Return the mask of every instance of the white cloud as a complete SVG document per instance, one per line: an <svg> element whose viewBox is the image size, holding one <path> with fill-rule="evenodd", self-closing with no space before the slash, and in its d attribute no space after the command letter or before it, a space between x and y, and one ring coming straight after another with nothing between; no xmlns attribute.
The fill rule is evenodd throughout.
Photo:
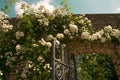
<svg viewBox="0 0 120 80"><path fill-rule="evenodd" d="M52 11L56 8L54 6L50 4L51 0L43 0L41 1L37 2L39 3L34 3L30 6L36 10L41 6L39 5L43 5L45 8L50 10L51 11Z"/></svg>
<svg viewBox="0 0 120 80"><path fill-rule="evenodd" d="M120 11L120 7L115 10Z"/></svg>
<svg viewBox="0 0 120 80"><path fill-rule="evenodd" d="M43 0L41 1L40 1L36 3L31 4L30 7L35 9L37 11L40 6L41 5L42 5L47 9L52 12L55 8L51 3L51 0ZM17 14L23 14L24 11L21 9L21 4L23 3L27 3L23 1L18 1L20 2L16 2L15 5L15 10Z"/></svg>
<svg viewBox="0 0 120 80"><path fill-rule="evenodd" d="M24 3L27 3L23 1L18 1L20 2L16 2L15 5L15 10L16 14L23 14L24 11L21 9L21 5Z"/></svg>
<svg viewBox="0 0 120 80"><path fill-rule="evenodd" d="M120 7L119 7L115 9L115 13L120 13Z"/></svg>

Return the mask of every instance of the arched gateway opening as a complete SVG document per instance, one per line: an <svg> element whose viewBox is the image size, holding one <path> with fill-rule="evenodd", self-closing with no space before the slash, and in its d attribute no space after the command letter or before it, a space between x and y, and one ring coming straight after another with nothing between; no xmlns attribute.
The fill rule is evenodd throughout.
<svg viewBox="0 0 120 80"><path fill-rule="evenodd" d="M68 50L67 51L67 52L69 56L68 62L65 63L70 66L66 67L65 66L65 70L70 69L68 70L72 70L72 72L70 71L67 72L72 73L74 74L69 74L72 78L67 79L70 80L120 80L120 49L120 45L119 45L116 43L106 42L108 43L101 43L97 42L95 43L84 41L79 41L78 39L74 39L76 40L69 42L69 44L65 47L64 51ZM114 27L115 28L117 28L117 24L120 17L120 15L118 14L87 14L89 15L85 15L93 22L93 26L94 26L96 30L98 30L107 25L110 25ZM92 71L96 71L91 73L95 73L93 76L92 79L89 74L90 74L90 72L85 71L84 68L88 68L85 65L86 63L87 65L87 61L84 60L89 60L84 58L90 58L91 56L91 61L94 62L94 58L95 60L96 56L100 56L96 58L103 62L96 61L95 63L91 63L91 65L88 64L88 66L92 66L91 68L97 69L98 67L96 65L97 63L100 69L98 71L100 71L101 75L101 76L98 77L100 78L96 78L94 77L98 75L96 74L97 70L89 70ZM57 79L64 80L68 80L64 78L61 78L66 76L61 76L59 79L58 77L56 78L54 76L53 80L57 80ZM84 74L83 71L79 71L79 66L81 67L82 64L83 66L82 67L84 71ZM107 76L101 77L104 73L104 71ZM83 61L85 62L83 63L85 64L79 63ZM71 67L70 64L72 64L72 69L69 67ZM58 51L57 53L55 52L56 55L58 55ZM57 75L56 74L55 72L53 76ZM62 68L58 70L58 71L63 69ZM114 41L112 42L116 42L118 41ZM61 60L65 60L63 59L65 58L61 59ZM59 62L61 63L63 61ZM83 75L85 74L86 76ZM100 70L101 68L102 70ZM101 71L103 70L103 72ZM66 56L65 57L66 59ZM73 57L70 57L71 56ZM54 58L53 59L54 61ZM109 65L106 65L107 64ZM76 75L78 76L75 76Z"/></svg>
<svg viewBox="0 0 120 80"><path fill-rule="evenodd" d="M69 42L71 43L67 45L69 46L63 47L63 45L60 47L54 45L56 44L53 44L53 76L53 80L119 80L120 73L120 69L119 65L120 63L119 58L120 46L113 44L109 43L105 44L97 43L93 44L93 43L84 42L80 43L80 42L76 40L73 42Z"/></svg>

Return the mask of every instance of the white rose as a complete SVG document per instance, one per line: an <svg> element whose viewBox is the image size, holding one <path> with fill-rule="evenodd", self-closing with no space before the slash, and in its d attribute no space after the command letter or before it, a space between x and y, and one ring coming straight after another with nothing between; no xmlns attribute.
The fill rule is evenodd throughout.
<svg viewBox="0 0 120 80"><path fill-rule="evenodd" d="M19 31L17 31L15 35L16 35L16 39L19 39L24 36L24 33Z"/></svg>
<svg viewBox="0 0 120 80"><path fill-rule="evenodd" d="M16 51L20 51L21 49L22 48L20 44L19 44L17 45L16 46Z"/></svg>
<svg viewBox="0 0 120 80"><path fill-rule="evenodd" d="M91 38L91 36L89 32L85 31L86 32L82 32L81 37L81 39L86 39L90 40Z"/></svg>
<svg viewBox="0 0 120 80"><path fill-rule="evenodd" d="M64 38L64 34L60 33L58 33L56 37L59 39L63 39Z"/></svg>
<svg viewBox="0 0 120 80"><path fill-rule="evenodd" d="M98 39L100 39L104 33L104 31L102 30L95 33L95 35L96 35Z"/></svg>
<svg viewBox="0 0 120 80"><path fill-rule="evenodd" d="M105 31L101 30L97 32L98 34L103 35L105 33L103 32Z"/></svg>
<svg viewBox="0 0 120 80"><path fill-rule="evenodd" d="M56 45L60 45L60 43L56 38L55 41Z"/></svg>
<svg viewBox="0 0 120 80"><path fill-rule="evenodd" d="M49 68L50 68L50 64L45 64L44 67L44 69Z"/></svg>
<svg viewBox="0 0 120 80"><path fill-rule="evenodd" d="M50 42L46 42L46 46L51 47L52 45Z"/></svg>
<svg viewBox="0 0 120 80"><path fill-rule="evenodd" d="M70 34L70 31L67 29L65 29L64 32L64 34Z"/></svg>
<svg viewBox="0 0 120 80"><path fill-rule="evenodd" d="M69 24L69 28L72 33L76 33L75 32L77 33L78 31L78 27L77 26L73 24Z"/></svg>
<svg viewBox="0 0 120 80"><path fill-rule="evenodd" d="M0 76L3 75L2 71L0 71Z"/></svg>
<svg viewBox="0 0 120 80"><path fill-rule="evenodd" d="M97 40L97 34L93 34L91 37L91 40Z"/></svg>
<svg viewBox="0 0 120 80"><path fill-rule="evenodd" d="M107 39L111 40L111 37L109 33L107 33L105 34Z"/></svg>
<svg viewBox="0 0 120 80"><path fill-rule="evenodd" d="M41 45L46 45L46 41L42 38L42 39L38 41Z"/></svg>
<svg viewBox="0 0 120 80"><path fill-rule="evenodd" d="M42 56L40 56L36 59L40 62L40 61L43 62L44 62L44 60Z"/></svg>
<svg viewBox="0 0 120 80"><path fill-rule="evenodd" d="M47 36L47 40L52 40L53 38L53 34L52 36L51 34Z"/></svg>
<svg viewBox="0 0 120 80"><path fill-rule="evenodd" d="M34 47L38 47L40 45L36 44L31 45Z"/></svg>
<svg viewBox="0 0 120 80"><path fill-rule="evenodd" d="M104 31L108 32L112 32L112 28L109 24L109 26L105 26L104 29Z"/></svg>
<svg viewBox="0 0 120 80"><path fill-rule="evenodd" d="M117 29L113 29L112 36L113 36L119 39L120 37L120 31Z"/></svg>

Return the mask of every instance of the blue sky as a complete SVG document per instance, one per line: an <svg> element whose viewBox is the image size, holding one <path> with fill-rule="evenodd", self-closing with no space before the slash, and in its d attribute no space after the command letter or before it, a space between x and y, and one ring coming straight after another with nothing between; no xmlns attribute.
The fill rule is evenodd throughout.
<svg viewBox="0 0 120 80"><path fill-rule="evenodd" d="M80 13L87 14L92 14L107 13L120 13L120 0L68 0L68 4L70 5L72 9L71 12L75 14L82 14ZM53 7L58 7L61 0L51 0L51 4L55 6ZM14 5L9 8L11 8L11 12L8 14L12 17L14 17L15 16ZM31 4L34 3L38 2L39 1L41 0L23 0ZM4 4L4 0L0 0L0 6L1 8Z"/></svg>

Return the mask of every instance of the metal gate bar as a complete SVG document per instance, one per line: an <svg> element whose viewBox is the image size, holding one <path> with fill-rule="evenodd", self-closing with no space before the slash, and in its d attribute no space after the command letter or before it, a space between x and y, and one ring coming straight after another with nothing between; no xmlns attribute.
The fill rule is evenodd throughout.
<svg viewBox="0 0 120 80"><path fill-rule="evenodd" d="M70 54L67 49L66 49L64 45L57 45L55 41L53 41L52 46L52 80L77 80L77 74L76 69L75 56Z"/></svg>

